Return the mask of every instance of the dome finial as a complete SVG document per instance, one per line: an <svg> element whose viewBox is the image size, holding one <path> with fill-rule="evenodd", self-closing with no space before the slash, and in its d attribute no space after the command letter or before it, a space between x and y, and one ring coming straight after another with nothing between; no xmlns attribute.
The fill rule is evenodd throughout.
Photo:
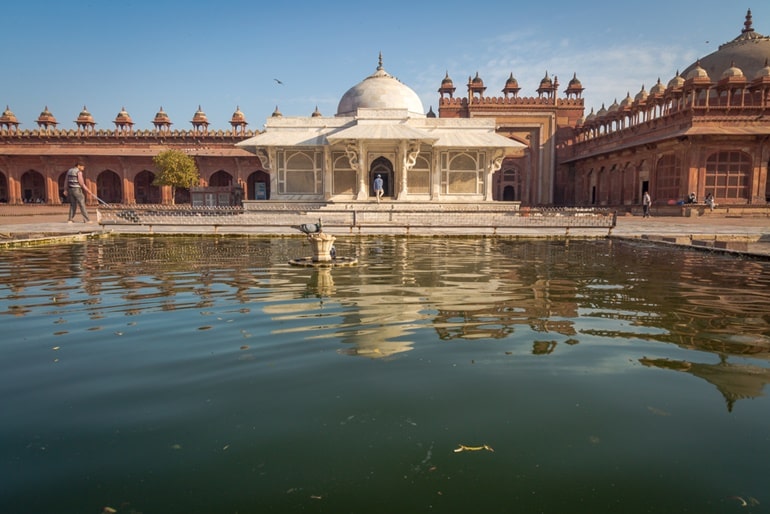
<svg viewBox="0 0 770 514"><path fill-rule="evenodd" d="M383 64L382 53L380 50L379 54L378 65L377 69L378 71L383 69Z"/></svg>
<svg viewBox="0 0 770 514"><path fill-rule="evenodd" d="M744 24L744 29L741 31L744 33L753 31L751 10L749 9L748 8Z"/></svg>

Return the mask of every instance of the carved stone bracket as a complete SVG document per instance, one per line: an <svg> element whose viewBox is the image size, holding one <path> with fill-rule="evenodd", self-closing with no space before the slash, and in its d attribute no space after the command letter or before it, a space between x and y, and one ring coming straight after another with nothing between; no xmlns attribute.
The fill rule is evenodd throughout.
<svg viewBox="0 0 770 514"><path fill-rule="evenodd" d="M267 151L263 149L257 149L255 153L260 160L263 168L267 171L271 170L272 161Z"/></svg>

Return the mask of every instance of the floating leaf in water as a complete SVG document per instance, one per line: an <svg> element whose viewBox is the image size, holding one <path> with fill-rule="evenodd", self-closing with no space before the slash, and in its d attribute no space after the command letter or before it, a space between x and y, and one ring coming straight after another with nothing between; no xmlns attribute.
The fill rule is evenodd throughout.
<svg viewBox="0 0 770 514"><path fill-rule="evenodd" d="M459 447L454 450L455 454L464 451L477 451L484 450L494 452L494 449L488 445L485 444L480 446L469 446L461 444L460 443Z"/></svg>
<svg viewBox="0 0 770 514"><path fill-rule="evenodd" d="M652 414L660 416L670 416L670 413L666 411L650 406L646 407Z"/></svg>
<svg viewBox="0 0 770 514"><path fill-rule="evenodd" d="M241 347L240 345L240 350L245 350L249 349L249 345L242 345Z"/></svg>
<svg viewBox="0 0 770 514"><path fill-rule="evenodd" d="M102 511L105 514L113 514L117 513L117 510L111 507L107 506L105 506Z"/></svg>
<svg viewBox="0 0 770 514"><path fill-rule="evenodd" d="M60 336L58 335L63 335L68 333L68 331L58 331L53 333L55 334L53 335Z"/></svg>
<svg viewBox="0 0 770 514"><path fill-rule="evenodd" d="M211 326L202 326L197 329L199 330L209 330L214 327Z"/></svg>

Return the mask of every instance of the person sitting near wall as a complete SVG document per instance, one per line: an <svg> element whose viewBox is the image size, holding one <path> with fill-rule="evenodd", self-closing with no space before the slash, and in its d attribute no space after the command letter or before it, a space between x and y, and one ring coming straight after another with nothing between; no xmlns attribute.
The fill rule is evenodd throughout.
<svg viewBox="0 0 770 514"><path fill-rule="evenodd" d="M713 211L715 207L715 201L714 197L712 193L707 193L705 200L706 205L710 208L711 211Z"/></svg>
<svg viewBox="0 0 770 514"><path fill-rule="evenodd" d="M695 192L691 192L686 201L686 203L691 204L696 204L697 202L697 198Z"/></svg>

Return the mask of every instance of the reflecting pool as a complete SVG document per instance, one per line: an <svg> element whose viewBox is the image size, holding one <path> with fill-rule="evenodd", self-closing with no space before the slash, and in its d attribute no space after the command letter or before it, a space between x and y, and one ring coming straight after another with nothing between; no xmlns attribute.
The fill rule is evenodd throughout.
<svg viewBox="0 0 770 514"><path fill-rule="evenodd" d="M234 513L291 512L678 513L770 512L770 404L766 391L770 376L770 263L682 249L604 240L574 241L416 238L338 238L337 255L358 257L359 266L320 269L289 266L288 260L312 254L307 241L301 238L117 237L70 244L0 251L0 513Z"/></svg>

